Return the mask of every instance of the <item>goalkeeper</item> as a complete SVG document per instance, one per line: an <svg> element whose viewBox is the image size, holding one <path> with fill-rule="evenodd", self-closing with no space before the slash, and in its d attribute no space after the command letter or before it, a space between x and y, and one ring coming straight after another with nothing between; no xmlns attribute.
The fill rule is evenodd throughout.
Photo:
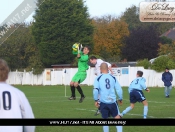
<svg viewBox="0 0 175 132"><path fill-rule="evenodd" d="M86 78L87 76L87 72L86 72L88 69L89 68L88 63L89 58L88 53L90 52L90 48L87 46L86 45L83 49L83 52L81 51L82 47L82 45L79 45L78 47L78 51L77 55L78 59L78 70L77 72L73 77L70 83L71 92L72 94L70 98L67 99L71 100L75 100L76 98L75 92L75 88L77 88L78 92L80 93L81 97L79 101L79 103L82 103L85 97L85 95L84 95L82 90L79 84L83 82Z"/></svg>

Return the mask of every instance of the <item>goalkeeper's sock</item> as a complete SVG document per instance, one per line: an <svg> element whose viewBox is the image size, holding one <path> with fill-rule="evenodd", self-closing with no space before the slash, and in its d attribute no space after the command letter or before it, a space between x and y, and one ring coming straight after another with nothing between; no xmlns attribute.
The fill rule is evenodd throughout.
<svg viewBox="0 0 175 132"><path fill-rule="evenodd" d="M75 97L75 87L74 86L70 86L72 94L72 97Z"/></svg>
<svg viewBox="0 0 175 132"><path fill-rule="evenodd" d="M144 106L144 109L143 114L145 120L147 117L148 110L148 106Z"/></svg>
<svg viewBox="0 0 175 132"><path fill-rule="evenodd" d="M84 96L83 92L80 86L78 84L77 89L79 93L80 93L81 97L85 97Z"/></svg>

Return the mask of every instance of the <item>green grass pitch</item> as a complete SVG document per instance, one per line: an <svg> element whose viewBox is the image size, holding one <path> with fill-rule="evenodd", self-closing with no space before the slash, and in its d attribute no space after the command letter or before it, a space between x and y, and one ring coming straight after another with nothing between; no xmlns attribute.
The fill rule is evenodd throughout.
<svg viewBox="0 0 175 132"><path fill-rule="evenodd" d="M25 93L32 107L34 114L36 118L101 118L101 115L93 116L96 110L93 99L92 94L92 90L93 90L92 86L82 86L82 88L86 97L83 103L79 103L79 99L80 95L76 90L77 99L72 101L68 100L68 98L70 95L70 89L67 85L67 97L65 97L65 90L64 86L15 86ZM170 98L164 98L164 88L150 88L150 93L144 92L149 104L148 118L175 118L175 91L173 87ZM102 126L36 126L36 132L102 132ZM137 132L135 131L144 132L172 132L175 130L175 126L137 126L124 126L123 132ZM142 118L143 112L143 105L136 102L135 108L122 118ZM128 98L129 98L127 87L123 87L123 105L119 107L122 112L128 105L129 107L129 102ZM115 132L116 130L115 126L110 126L110 132Z"/></svg>

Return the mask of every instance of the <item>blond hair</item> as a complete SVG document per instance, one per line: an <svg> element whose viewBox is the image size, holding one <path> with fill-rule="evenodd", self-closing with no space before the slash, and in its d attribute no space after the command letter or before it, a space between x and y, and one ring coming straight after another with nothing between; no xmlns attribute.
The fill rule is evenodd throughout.
<svg viewBox="0 0 175 132"><path fill-rule="evenodd" d="M6 81L8 77L9 69L8 65L6 61L2 59L0 59L0 81Z"/></svg>

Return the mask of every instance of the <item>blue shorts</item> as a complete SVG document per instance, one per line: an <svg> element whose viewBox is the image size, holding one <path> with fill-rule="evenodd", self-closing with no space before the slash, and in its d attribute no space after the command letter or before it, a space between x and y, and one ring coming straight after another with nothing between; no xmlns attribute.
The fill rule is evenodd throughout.
<svg viewBox="0 0 175 132"><path fill-rule="evenodd" d="M108 119L106 118L110 117L110 115L113 117L115 117L119 114L118 107L116 103L108 104L106 104L102 102L100 102L100 111L103 119Z"/></svg>
<svg viewBox="0 0 175 132"><path fill-rule="evenodd" d="M142 102L142 101L146 100L146 99L142 91L141 90L137 90L135 89L131 91L130 94L130 103Z"/></svg>

